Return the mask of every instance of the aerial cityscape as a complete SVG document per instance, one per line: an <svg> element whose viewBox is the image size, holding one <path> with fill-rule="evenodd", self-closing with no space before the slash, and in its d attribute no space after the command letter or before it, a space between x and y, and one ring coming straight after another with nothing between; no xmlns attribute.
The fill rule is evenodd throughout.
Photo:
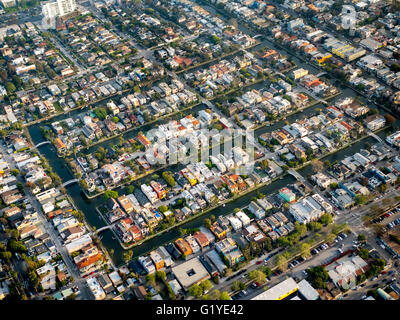
<svg viewBox="0 0 400 320"><path fill-rule="evenodd" d="M0 0L0 300L239 300L299 300L400 300L400 1L365 0Z"/></svg>

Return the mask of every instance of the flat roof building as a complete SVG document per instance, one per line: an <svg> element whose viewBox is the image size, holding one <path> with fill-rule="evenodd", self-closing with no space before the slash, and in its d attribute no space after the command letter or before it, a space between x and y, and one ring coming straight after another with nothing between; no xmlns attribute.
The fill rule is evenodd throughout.
<svg viewBox="0 0 400 320"><path fill-rule="evenodd" d="M312 287L308 281L304 279L298 283L298 289L302 296L307 300L317 300L319 297L319 293Z"/></svg>
<svg viewBox="0 0 400 320"><path fill-rule="evenodd" d="M298 290L298 285L294 280L293 278L288 278L275 286L260 294L251 299L252 300L282 300Z"/></svg>
<svg viewBox="0 0 400 320"><path fill-rule="evenodd" d="M194 284L197 284L201 282L210 278L210 275L206 269L197 257L188 261L177 266L172 267L172 271L175 275L176 278L183 288L186 290Z"/></svg>

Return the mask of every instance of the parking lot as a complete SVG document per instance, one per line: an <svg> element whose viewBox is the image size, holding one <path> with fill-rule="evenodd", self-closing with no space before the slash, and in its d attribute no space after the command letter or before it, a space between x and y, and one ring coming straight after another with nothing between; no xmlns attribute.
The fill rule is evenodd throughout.
<svg viewBox="0 0 400 320"><path fill-rule="evenodd" d="M340 234L331 245L325 243L320 245L312 250L311 251L312 257L301 262L301 260L297 259L294 266L288 270L289 275L299 280L306 278L306 270L312 267L329 263L335 258L339 256L342 253L350 249L355 249L356 245L356 240L354 235L350 234L343 236L343 234Z"/></svg>
<svg viewBox="0 0 400 320"><path fill-rule="evenodd" d="M284 280L285 276L293 277L297 282L307 277L306 270L312 267L325 264L330 262L342 253L350 249L355 249L357 241L354 235L350 233L347 235L339 234L335 241L330 245L323 243L311 250L311 257L307 259L300 257L295 259L289 263L287 272L283 274L281 271L275 271L267 280L266 286L269 288ZM252 298L264 291L264 287L262 286L252 285L231 297L234 300L243 299L247 300Z"/></svg>
<svg viewBox="0 0 400 320"><path fill-rule="evenodd" d="M400 206L399 206L395 208L378 217L373 220L373 223L380 223L386 225L394 221L400 221L400 220L398 220L400 217ZM400 222L398 222L395 225L399 224Z"/></svg>

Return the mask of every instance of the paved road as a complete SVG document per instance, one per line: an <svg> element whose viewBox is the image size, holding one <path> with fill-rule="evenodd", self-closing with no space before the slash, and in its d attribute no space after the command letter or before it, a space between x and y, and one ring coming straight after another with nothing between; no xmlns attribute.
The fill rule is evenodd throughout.
<svg viewBox="0 0 400 320"><path fill-rule="evenodd" d="M399 279L397 270L395 273L390 275L388 274L383 275L383 274L378 275L378 277L373 279L367 280L362 284L353 289L351 289L346 293L343 296L343 300L361 300L365 295L366 297L368 290L373 290L378 288L382 288L383 289L384 287L392 282L392 279L398 280Z"/></svg>

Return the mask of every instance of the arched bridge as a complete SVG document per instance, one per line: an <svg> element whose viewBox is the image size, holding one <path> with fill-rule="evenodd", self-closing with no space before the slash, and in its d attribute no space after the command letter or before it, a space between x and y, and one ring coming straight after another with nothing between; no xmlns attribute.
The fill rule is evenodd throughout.
<svg viewBox="0 0 400 320"><path fill-rule="evenodd" d="M383 140L381 138L371 131L370 131L367 133L378 141L378 142L383 143Z"/></svg>
<svg viewBox="0 0 400 320"><path fill-rule="evenodd" d="M295 170L292 168L287 171L287 172L299 181L304 183L305 182L305 178L301 175Z"/></svg>
<svg viewBox="0 0 400 320"><path fill-rule="evenodd" d="M94 232L99 233L103 231L111 229L113 227L113 223L112 225L108 225L98 229Z"/></svg>
<svg viewBox="0 0 400 320"><path fill-rule="evenodd" d="M47 144L50 144L50 141L45 141L41 142L32 147L33 148L37 148Z"/></svg>
<svg viewBox="0 0 400 320"><path fill-rule="evenodd" d="M75 183L79 181L78 179L72 179L62 184L63 187L65 187L71 184Z"/></svg>

